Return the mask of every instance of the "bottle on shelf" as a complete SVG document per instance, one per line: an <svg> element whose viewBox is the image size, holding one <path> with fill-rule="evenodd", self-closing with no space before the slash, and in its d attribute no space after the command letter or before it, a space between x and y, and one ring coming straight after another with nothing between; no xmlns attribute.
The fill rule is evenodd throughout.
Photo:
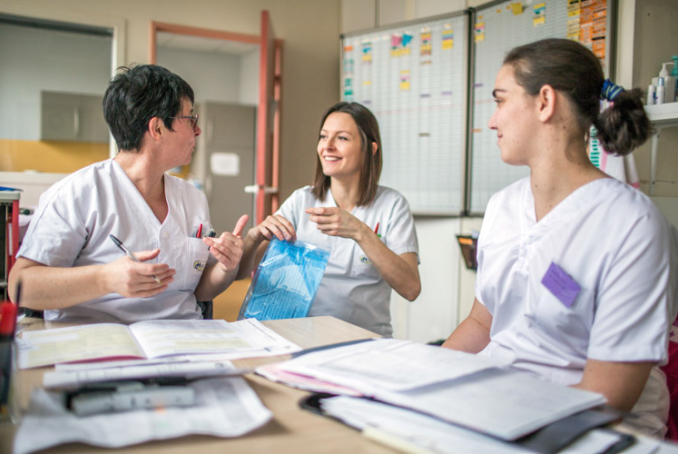
<svg viewBox="0 0 678 454"><path fill-rule="evenodd" d="M660 76L658 79L658 84L656 90L656 104L663 104L665 100L665 78Z"/></svg>
<svg viewBox="0 0 678 454"><path fill-rule="evenodd" d="M664 92L663 99L660 99L659 93L657 95L658 99L658 103L668 103L673 102L675 97L676 81L670 74L669 70L667 69L667 65L674 65L674 62L666 62L662 64L662 68L659 73L659 78L664 80ZM659 92L659 87L657 91Z"/></svg>

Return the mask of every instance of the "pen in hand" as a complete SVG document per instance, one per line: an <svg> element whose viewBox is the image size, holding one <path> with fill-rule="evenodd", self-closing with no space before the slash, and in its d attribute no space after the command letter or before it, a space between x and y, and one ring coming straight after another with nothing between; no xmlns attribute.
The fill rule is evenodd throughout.
<svg viewBox="0 0 678 454"><path fill-rule="evenodd" d="M129 258L138 263L141 263L136 256L133 255L124 245L120 240L110 233L109 236L116 246L122 250ZM156 276L155 275L151 275L151 276L157 283L162 285L162 283L160 279Z"/></svg>

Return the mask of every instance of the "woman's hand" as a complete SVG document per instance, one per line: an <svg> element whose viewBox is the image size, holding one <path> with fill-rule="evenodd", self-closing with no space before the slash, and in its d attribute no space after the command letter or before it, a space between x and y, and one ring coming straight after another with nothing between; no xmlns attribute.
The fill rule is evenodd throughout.
<svg viewBox="0 0 678 454"><path fill-rule="evenodd" d="M280 215L270 215L259 225L249 230L247 236L257 245L261 243L265 240L271 240L275 237L282 241L285 240L292 242L296 241L296 232L292 224L287 219Z"/></svg>
<svg viewBox="0 0 678 454"><path fill-rule="evenodd" d="M224 232L217 238L206 237L202 240L210 249L210 253L218 260L224 273L229 273L237 269L244 252L244 242L242 238L242 232L248 220L248 215L243 215L237 222L233 232Z"/></svg>
<svg viewBox="0 0 678 454"><path fill-rule="evenodd" d="M168 285L173 282L176 271L166 264L158 263L145 263L159 256L160 249L148 251L140 251L134 253L139 262L135 262L128 257L124 256L102 267L103 275L103 284L109 293L116 293L128 298L144 298L156 295L167 289Z"/></svg>
<svg viewBox="0 0 678 454"><path fill-rule="evenodd" d="M371 231L367 225L346 211L337 207L317 207L315 208L308 208L304 211L310 215L310 221L316 223L319 230L325 234L335 236L352 239L358 243L366 231Z"/></svg>

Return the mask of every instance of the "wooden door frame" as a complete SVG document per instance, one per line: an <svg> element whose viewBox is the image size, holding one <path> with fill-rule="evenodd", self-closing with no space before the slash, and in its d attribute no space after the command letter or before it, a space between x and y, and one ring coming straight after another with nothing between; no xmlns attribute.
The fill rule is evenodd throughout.
<svg viewBox="0 0 678 454"><path fill-rule="evenodd" d="M150 24L149 49L149 62L152 64L157 64L157 33L163 32L213 39L217 39L247 43L259 45L260 41L259 35L254 35L230 32L211 29L200 28L152 21Z"/></svg>
<svg viewBox="0 0 678 454"><path fill-rule="evenodd" d="M161 22L151 21L149 32L149 64L157 64L157 36L158 32L164 32L197 37L216 39L261 45L261 35L254 35L180 25ZM274 118L272 164L272 187L280 189L280 170L281 135L282 77L282 61L283 39L274 39L275 61L274 68L274 96L277 106ZM272 212L278 211L279 203L279 192L272 194L271 202ZM254 184L257 184L255 175Z"/></svg>

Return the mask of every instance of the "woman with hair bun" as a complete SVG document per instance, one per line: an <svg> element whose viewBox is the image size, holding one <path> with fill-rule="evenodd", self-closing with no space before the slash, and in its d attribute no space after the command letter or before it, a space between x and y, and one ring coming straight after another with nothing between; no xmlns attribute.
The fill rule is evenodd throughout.
<svg viewBox="0 0 678 454"><path fill-rule="evenodd" d="M647 434L664 435L669 402L665 378L658 366L666 363L669 328L676 316L678 276L678 235L645 194L605 174L592 164L587 155L590 125L594 125L604 149L617 154L627 154L647 139L651 129L638 89L626 90L605 79L598 58L577 42L561 39L548 39L517 47L507 55L496 79L493 95L497 106L488 126L496 131L502 160L510 165L527 165L531 174L494 195L488 204L478 244L478 271L472 312L449 337L443 347L510 359L512 366L549 381L602 393L611 405L629 413L624 422ZM600 113L600 98L614 102L611 107Z"/></svg>

